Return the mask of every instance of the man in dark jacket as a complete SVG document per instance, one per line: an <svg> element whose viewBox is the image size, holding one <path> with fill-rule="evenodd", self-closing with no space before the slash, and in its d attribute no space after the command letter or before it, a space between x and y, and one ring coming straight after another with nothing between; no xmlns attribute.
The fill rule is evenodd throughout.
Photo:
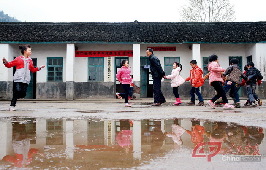
<svg viewBox="0 0 266 170"><path fill-rule="evenodd" d="M146 52L146 53L149 58L150 64L150 68L153 80L153 92L154 102L153 106L160 106L161 104L166 102L166 101L162 93L161 88L161 79L165 76L165 72L163 70L161 66L160 61L155 55L154 57L153 50L149 48L148 48Z"/></svg>
<svg viewBox="0 0 266 170"><path fill-rule="evenodd" d="M249 99L250 105L255 106L256 106L255 101L255 100L259 100L258 97L258 96L255 91L256 91L256 85L258 80L262 80L263 78L263 77L258 69L254 67L254 63L253 62L249 62L247 65L248 71L247 69L246 75L247 79L246 86L247 94Z"/></svg>

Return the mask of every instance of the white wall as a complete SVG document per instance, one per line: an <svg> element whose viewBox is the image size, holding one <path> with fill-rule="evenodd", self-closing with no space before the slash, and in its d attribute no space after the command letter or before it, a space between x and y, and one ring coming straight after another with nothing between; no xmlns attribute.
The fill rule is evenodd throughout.
<svg viewBox="0 0 266 170"><path fill-rule="evenodd" d="M246 46L243 44L201 44L201 56L204 57L208 57L213 54L216 54L219 58L219 62L221 66L221 67L226 68L229 66L229 56L242 56L242 57L243 68L246 62L246 56L247 58L246 51Z"/></svg>
<svg viewBox="0 0 266 170"><path fill-rule="evenodd" d="M63 57L63 80L65 83L66 74L65 76L66 60L66 44L32 44L32 53L31 58L37 58L37 66L45 65L46 67L37 73L37 82L46 82L47 80L47 57Z"/></svg>
<svg viewBox="0 0 266 170"><path fill-rule="evenodd" d="M183 68L181 75L185 78L189 76L190 65L189 63L192 59L192 51L193 50L189 49L189 44L159 44L161 45L153 44L144 44L146 45L141 45L141 51L140 49L141 56L146 56L146 51L147 47L161 47L159 46L166 47L171 47L175 46L176 47L176 51L154 51L154 55L158 57L160 60L161 64L164 70L164 57L180 57L180 63L182 64Z"/></svg>

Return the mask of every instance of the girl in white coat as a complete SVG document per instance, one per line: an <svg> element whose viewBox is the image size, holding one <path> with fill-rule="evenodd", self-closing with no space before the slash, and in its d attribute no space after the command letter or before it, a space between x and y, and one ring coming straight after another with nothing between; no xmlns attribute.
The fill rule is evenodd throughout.
<svg viewBox="0 0 266 170"><path fill-rule="evenodd" d="M176 99L176 102L172 105L178 105L182 103L180 98L179 95L178 91L178 87L186 81L180 76L180 73L182 69L182 65L180 63L174 62L173 65L173 69L171 73L171 75L164 76L165 79L171 79L171 87L173 87L173 93Z"/></svg>

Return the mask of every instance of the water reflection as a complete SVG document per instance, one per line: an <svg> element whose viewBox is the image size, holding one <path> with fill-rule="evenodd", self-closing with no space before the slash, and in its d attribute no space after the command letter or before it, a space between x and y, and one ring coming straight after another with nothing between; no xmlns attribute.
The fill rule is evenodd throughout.
<svg viewBox="0 0 266 170"><path fill-rule="evenodd" d="M220 122L213 122L205 120L185 119L159 120L126 120L128 119L114 120L78 119L60 119L22 118L14 117L12 118L0 119L1 136L0 143L2 147L0 149L0 164L7 168L17 167L40 168L66 168L85 169L114 168L129 168L138 166L147 163L152 159L164 156L171 151L183 148L190 151L191 162L196 157L203 157L213 152L213 148L209 146L214 143L219 143L218 151L216 148L218 154L243 155L258 155L265 154L264 129L259 127L251 126L244 126L232 123ZM202 146L197 152L194 148L202 144Z"/></svg>

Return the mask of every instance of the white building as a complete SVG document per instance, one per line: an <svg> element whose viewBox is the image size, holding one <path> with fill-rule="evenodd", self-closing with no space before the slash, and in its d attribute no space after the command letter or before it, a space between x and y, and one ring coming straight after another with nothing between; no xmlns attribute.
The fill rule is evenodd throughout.
<svg viewBox="0 0 266 170"><path fill-rule="evenodd" d="M36 74L38 76L32 76L32 84L29 86L27 98L46 99L66 99L70 100L87 98L92 97L104 97L113 98L116 92L122 92L120 85L115 80L115 74L120 65L121 60L128 59L131 67L135 85L141 88L135 88L136 92L142 97L152 97L152 79L149 74L148 59L145 55L147 47L154 48L154 53L160 60L166 74L170 74L172 67L172 63L176 61L181 63L183 67L181 74L185 79L188 76L190 67L189 63L192 59L196 59L199 66L205 69L208 63L207 57L213 54L218 55L221 66L227 68L231 58L239 58L241 68L249 61L253 61L264 77L266 76L266 22L200 23L153 23L149 22L117 23L30 23L24 22L15 23L0 23L0 58L4 57L9 61L20 54L18 47L19 44L31 44L33 53L31 56L38 65L44 65L47 67ZM5 68L2 64L0 67L0 99L10 99L12 96L12 90L13 70ZM162 85L162 89L166 97L173 97L169 81L164 81ZM180 95L184 98L188 97L190 85L187 83L180 87ZM213 95L209 93L212 88L206 82L202 89L203 97L207 98ZM265 99L266 93L263 85L259 88L261 97Z"/></svg>

